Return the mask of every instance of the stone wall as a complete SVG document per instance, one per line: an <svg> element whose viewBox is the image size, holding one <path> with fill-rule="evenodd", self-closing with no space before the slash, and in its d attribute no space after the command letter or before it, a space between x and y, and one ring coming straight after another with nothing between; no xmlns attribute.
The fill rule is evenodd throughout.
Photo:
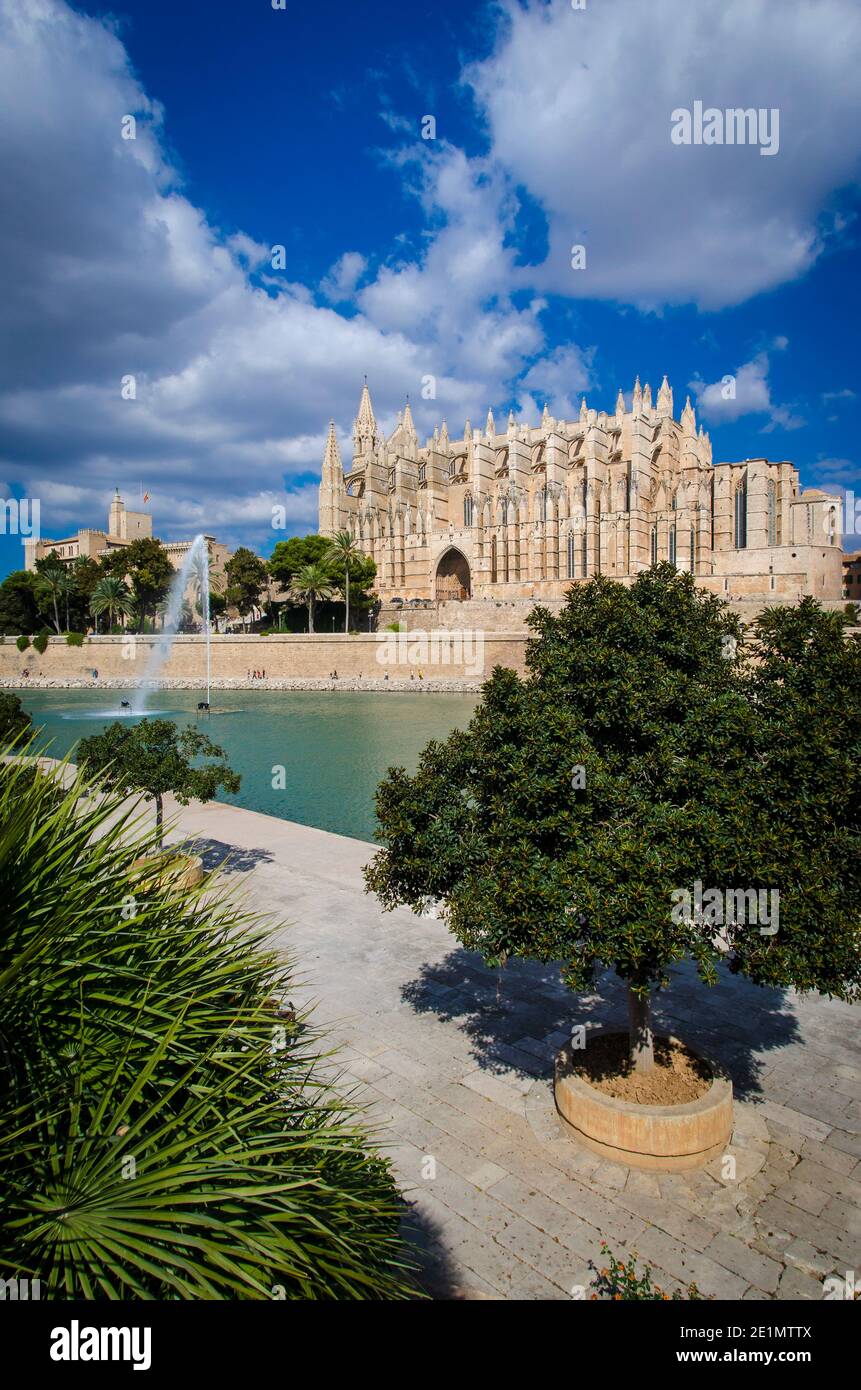
<svg viewBox="0 0 861 1390"><path fill-rule="evenodd" d="M340 678L408 678L421 672L424 681L478 680L488 677L496 664L525 673L525 633L486 633L458 628L448 638L422 632L411 634L308 634L212 636L212 679L244 682L250 671L265 671L266 680L325 679L335 670ZM142 680L154 641L152 637L99 637L87 638L81 648L68 645L64 637L51 639L41 656L32 646L20 653L13 638L7 637L0 647L0 680L15 682L28 679L91 681L94 668L101 680ZM204 680L206 654L200 636L178 636L161 674L165 679Z"/></svg>

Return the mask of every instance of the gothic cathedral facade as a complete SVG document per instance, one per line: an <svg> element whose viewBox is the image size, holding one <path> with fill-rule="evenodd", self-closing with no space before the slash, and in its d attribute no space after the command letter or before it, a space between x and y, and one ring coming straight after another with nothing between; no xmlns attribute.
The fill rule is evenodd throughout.
<svg viewBox="0 0 861 1390"><path fill-rule="evenodd" d="M620 390L613 414L581 406L578 420L556 420L545 410L537 428L516 421L512 412L502 433L489 412L483 432L467 424L461 439L450 439L444 421L421 448L409 403L389 438L378 427L366 383L353 429L353 456L349 470L344 469L333 423L329 427L319 495L319 530L324 536L347 530L377 565L376 589L381 599L560 599L570 584L600 574L624 582L661 559L691 572L704 587L735 599L785 603L807 594L828 602L842 594L839 499L819 490L801 487L798 470L790 463L759 458L713 463L710 438L698 424L689 398L676 421L666 376L653 405L650 387L635 383L630 411Z"/></svg>

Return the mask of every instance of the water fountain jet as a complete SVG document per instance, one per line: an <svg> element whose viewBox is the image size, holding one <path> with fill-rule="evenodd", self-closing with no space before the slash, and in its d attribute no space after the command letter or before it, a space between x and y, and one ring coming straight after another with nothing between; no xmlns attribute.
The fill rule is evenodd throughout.
<svg viewBox="0 0 861 1390"><path fill-rule="evenodd" d="M206 537L200 533L194 539L170 587L164 614L163 627L157 642L151 648L143 675L132 697L132 714L145 714L149 691L158 684L160 674L169 659L182 616L182 607L186 591L191 585L197 591L202 618L206 657L206 705L210 704L211 674L211 639L209 593L209 558Z"/></svg>

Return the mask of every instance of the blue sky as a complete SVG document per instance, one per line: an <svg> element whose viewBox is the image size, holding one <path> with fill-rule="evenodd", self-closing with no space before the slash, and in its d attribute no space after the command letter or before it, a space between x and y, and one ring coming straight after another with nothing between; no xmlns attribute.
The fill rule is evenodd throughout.
<svg viewBox="0 0 861 1390"><path fill-rule="evenodd" d="M861 11L854 0L816 0L790 8L781 0L589 0L577 11L569 1L309 3L129 0L68 6L61 0L0 0L0 276L7 329L0 361L0 482L8 496L39 498L44 536L103 523L115 484L132 505L146 487L158 535L175 540L203 529L266 553L285 532L271 529L272 506L286 507L289 534L316 529L316 486L327 424L334 417L346 459L351 421L366 372L380 422L390 430L408 393L421 433L445 417L451 433L510 410L535 423L546 399L554 415L576 414L580 398L610 410L618 388L670 376L678 413L689 391L720 459L764 456L795 461L805 484L861 493L858 348L858 162L861 140L855 62L861 39ZM672 111L703 104L779 111L779 147L772 157L749 145L675 146L670 137ZM21 564L18 537L1 536L2 572ZM586 247L586 268L571 269L571 245ZM122 140L122 118L136 116L135 140ZM284 269L272 269L271 247L284 246ZM135 377L135 399L122 399L121 380ZM735 399L720 392L724 376L735 377ZM426 377L435 377L436 398L421 398ZM424 117L435 119L434 139L422 139Z"/></svg>

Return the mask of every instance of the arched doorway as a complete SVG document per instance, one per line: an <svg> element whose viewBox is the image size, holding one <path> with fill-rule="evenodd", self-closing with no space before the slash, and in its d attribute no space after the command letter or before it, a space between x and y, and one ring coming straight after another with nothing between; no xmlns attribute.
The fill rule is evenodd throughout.
<svg viewBox="0 0 861 1390"><path fill-rule="evenodd" d="M469 598L471 594L470 568L466 558L458 549L450 548L442 557L436 570L435 593L437 601L461 601Z"/></svg>

